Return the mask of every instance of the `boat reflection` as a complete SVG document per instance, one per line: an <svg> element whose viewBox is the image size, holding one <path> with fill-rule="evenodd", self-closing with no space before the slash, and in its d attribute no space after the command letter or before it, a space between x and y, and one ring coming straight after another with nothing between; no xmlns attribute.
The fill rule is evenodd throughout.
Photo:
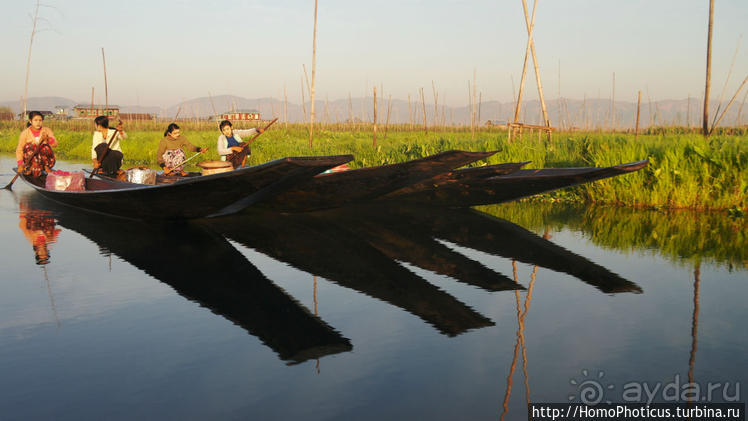
<svg viewBox="0 0 748 421"><path fill-rule="evenodd" d="M19 227L33 248L37 265L45 265L49 263L50 257L49 246L56 241L58 236L61 231L56 225L54 216L50 211L42 209L37 209L29 205L29 201L24 199L19 201Z"/></svg>
<svg viewBox="0 0 748 421"><path fill-rule="evenodd" d="M222 236L198 224L192 223L168 224L148 224L135 221L103 217L57 205L37 195L33 195L28 202L31 208L53 212L60 226L79 233L93 241L102 249L116 255L155 278L171 286L181 295L242 327L276 352L281 359L290 363L297 363L323 356L352 350L350 341L313 314L268 279Z"/></svg>

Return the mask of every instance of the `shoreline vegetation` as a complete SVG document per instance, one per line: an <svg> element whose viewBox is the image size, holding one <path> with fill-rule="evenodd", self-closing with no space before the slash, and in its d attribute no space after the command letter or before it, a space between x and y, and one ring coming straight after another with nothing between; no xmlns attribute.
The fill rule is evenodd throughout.
<svg viewBox="0 0 748 421"><path fill-rule="evenodd" d="M380 127L376 148L372 141L372 124L362 123L340 124L318 124L315 130L314 148L309 147L307 126L301 123L287 124L280 122L254 141L248 165L254 165L288 156L353 154L355 158L349 165L357 168L402 162L453 149L473 151L500 151L493 156L472 166L506 162L533 161L524 168L607 166L648 159L650 165L637 172L540 195L530 200L553 202L610 204L638 208L711 210L726 210L732 215L742 216L747 210L748 175L746 171L748 131L742 128L722 130L707 139L695 131L684 128L652 128L635 137L634 133L616 132L554 132L550 142L545 135L525 131L508 142L505 127L480 127L472 140L470 127L431 127L428 131L405 124ZM138 121L124 123L129 138L121 143L125 159L123 169L138 165L156 166L156 149L168 122ZM87 120L61 121L49 120L44 123L54 131L59 143L56 152L58 159L90 161L92 122ZM216 160L217 123L202 121L179 121L184 136L197 146L210 148L202 160ZM18 121L0 121L0 153L14 153L22 124ZM257 127L257 124L235 122L235 129Z"/></svg>

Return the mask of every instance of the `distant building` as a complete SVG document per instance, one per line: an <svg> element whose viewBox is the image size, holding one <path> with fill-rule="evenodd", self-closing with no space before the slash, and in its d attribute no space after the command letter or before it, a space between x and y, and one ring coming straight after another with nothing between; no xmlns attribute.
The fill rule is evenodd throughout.
<svg viewBox="0 0 748 421"><path fill-rule="evenodd" d="M83 105L79 104L74 106L73 111L73 118L92 119L98 116L102 115L106 115L110 117L118 117L120 107L116 105L110 105L107 107L104 105L100 105L94 104L93 106L89 105Z"/></svg>
<svg viewBox="0 0 748 421"><path fill-rule="evenodd" d="M154 115L146 113L121 113L117 115L120 119L128 121L135 121L152 120L156 119Z"/></svg>
<svg viewBox="0 0 748 421"><path fill-rule="evenodd" d="M37 111L41 113L45 120L46 119L47 119L54 116L53 112L51 111L47 111L35 110L29 109L25 114L23 113L19 113L18 116L20 120L28 120L28 113L32 111Z"/></svg>
<svg viewBox="0 0 748 421"><path fill-rule="evenodd" d="M257 121L261 120L260 112L256 110L236 110L238 111L226 112L220 114L217 118L217 120L246 121Z"/></svg>

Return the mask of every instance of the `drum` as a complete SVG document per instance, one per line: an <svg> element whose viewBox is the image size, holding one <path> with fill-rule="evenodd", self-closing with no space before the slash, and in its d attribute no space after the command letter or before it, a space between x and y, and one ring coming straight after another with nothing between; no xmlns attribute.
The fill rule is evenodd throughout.
<svg viewBox="0 0 748 421"><path fill-rule="evenodd" d="M207 175L220 173L232 171L233 167L231 163L226 161L204 161L196 165L201 168L201 175Z"/></svg>
<svg viewBox="0 0 748 421"><path fill-rule="evenodd" d="M157 172L155 170L144 167L134 167L126 170L127 177L127 181L131 183L144 184L155 185Z"/></svg>

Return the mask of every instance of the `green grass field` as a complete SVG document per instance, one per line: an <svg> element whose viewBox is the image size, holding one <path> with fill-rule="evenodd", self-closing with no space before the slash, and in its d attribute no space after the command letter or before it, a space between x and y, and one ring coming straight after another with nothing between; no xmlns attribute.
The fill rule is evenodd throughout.
<svg viewBox="0 0 748 421"><path fill-rule="evenodd" d="M528 132L508 143L506 130L496 128L481 128L472 140L470 129L449 127L427 132L411 130L404 125L391 127L386 134L380 126L376 149L373 145L371 125L332 125L316 128L314 145L310 149L307 128L301 125L285 125L278 123L254 142L249 163L254 165L287 156L352 154L356 157L350 165L357 168L405 161L452 149L475 151L500 151L486 161L474 165L494 164L503 162L532 161L526 168L595 166L604 166L649 159L650 165L639 172L542 195L535 200L615 204L634 207L710 209L733 209L733 213L748 210L746 199L748 184L746 172L748 136L743 130L737 135L718 134L706 140L700 134L663 130L640 136L636 140L632 134L618 133L554 133L552 141ZM129 136L122 144L126 167L143 164L155 166L157 146L163 134L166 123L142 122L125 127ZM59 142L56 152L59 159L90 161L91 122L72 121L68 122L51 121L46 125L53 129ZM217 159L216 142L219 133L215 124L203 122L180 123L184 136L196 145L211 148L203 159ZM19 122L1 122L0 127L0 152L12 153L15 149L20 128Z"/></svg>

